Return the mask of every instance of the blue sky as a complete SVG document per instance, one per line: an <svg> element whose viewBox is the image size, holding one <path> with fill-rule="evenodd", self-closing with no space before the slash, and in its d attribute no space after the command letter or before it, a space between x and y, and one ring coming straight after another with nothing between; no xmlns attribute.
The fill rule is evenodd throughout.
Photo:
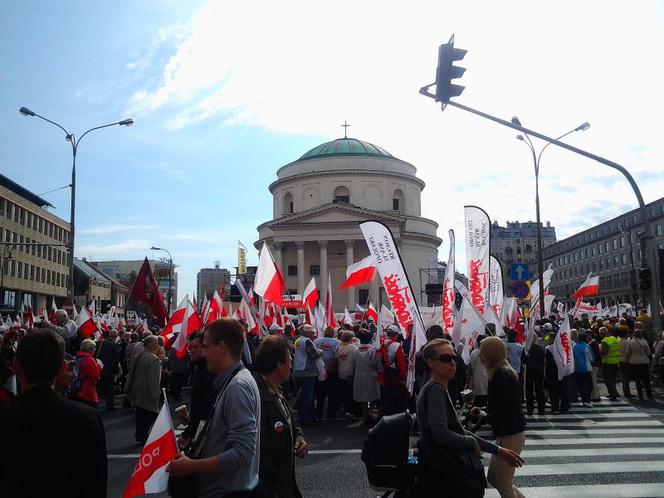
<svg viewBox="0 0 664 498"><path fill-rule="evenodd" d="M267 188L277 169L321 142L340 137L343 120L352 123L348 135L373 142L415 165L428 186L423 195L423 214L440 223L439 236L445 240L448 228L457 229L458 260L463 260L463 204L481 204L498 221L533 219L532 168L527 151L509 130L450 108L442 114L433 102L418 95L418 88L434 79L437 46L455 32L457 45L470 50L462 65L468 68L462 82L467 88L459 101L508 118L517 113L524 125L555 136L588 120L592 129L570 136L570 142L627 165L641 184L647 201L664 193L663 154L660 118L664 113L661 49L664 43L661 2L558 2L554 9L529 2L475 2L467 6L435 1L417 8L394 2L308 2L151 1L125 2L48 2L4 1L0 6L0 156L2 172L38 194L70 183L71 149L58 129L34 118L20 117L18 107L26 106L76 132L132 116L136 123L132 128L116 127L92 133L81 142L78 157L77 222L77 256L99 259L143 258L152 244L169 249L180 268L180 296L195 289L195 272L219 259L223 266L234 266L237 239L249 246L257 237L256 226L271 216L272 202ZM633 196L623 179L593 163L550 147L542 164L542 217L556 226L559 236L567 236L636 206ZM45 195L64 219L69 217L69 190ZM447 257L446 240L438 256Z"/></svg>

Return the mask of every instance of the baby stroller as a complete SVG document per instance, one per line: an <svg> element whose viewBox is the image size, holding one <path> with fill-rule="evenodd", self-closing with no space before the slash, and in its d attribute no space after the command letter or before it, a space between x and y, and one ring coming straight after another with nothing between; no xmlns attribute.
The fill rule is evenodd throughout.
<svg viewBox="0 0 664 498"><path fill-rule="evenodd" d="M407 412L389 416L385 416L369 431L363 446L361 457L366 466L369 484L372 489L383 493L382 498L392 497L397 498L414 496L417 467L412 458L409 459L409 434L414 422L413 416Z"/></svg>

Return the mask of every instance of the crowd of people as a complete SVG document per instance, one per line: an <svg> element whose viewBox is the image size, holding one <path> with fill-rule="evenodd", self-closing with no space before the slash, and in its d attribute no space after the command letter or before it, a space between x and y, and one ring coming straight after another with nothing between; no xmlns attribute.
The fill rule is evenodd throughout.
<svg viewBox="0 0 664 498"><path fill-rule="evenodd" d="M617 378L622 382L622 395L630 399L634 383L637 397L653 399L652 377L655 373L664 382L664 333L654 330L646 311L635 317L583 317L570 323L575 372L560 378L552 346L563 317L552 316L536 322L532 341L526 349L518 331L504 327L505 337L496 337L492 326L476 338L476 346L464 362L463 343L454 343L438 324L428 327L426 345L411 355L409 333L396 324L387 325L381 335L376 324L368 318L319 331L307 324L271 325L266 335L248 334L246 322L229 318L218 319L188 337L187 353L180 357L156 330L127 325L101 333L96 340L82 337L66 311L58 310L52 323L36 324L35 328L3 327L0 345L0 426L14 430L1 432L0 446L17 450L0 458L0 480L12 488L23 475L29 482L8 496L36 496L61 484L73 496L106 496L106 442L99 410L133 409L136 444L144 445L167 392L169 401L180 404L184 386L190 387L189 406L175 410L185 428L177 440L183 455L168 466L174 491L180 486L194 487L196 496L300 496L295 478L295 457L305 458L308 448L302 428L325 418L361 419L370 427L378 418L408 411L416 412L422 450L420 457L421 489L431 489L454 477L436 465L436 451L469 451L471 456L485 451L493 454L486 478L504 497L523 496L513 484L514 468L524 463L519 455L525 443L524 399L527 414L544 414L549 403L551 413L567 413L573 401L580 400L587 408L600 399L599 382L605 383L609 399L618 399ZM462 428L456 413L466 387L475 391L474 417L485 410L496 440L493 444ZM482 467L481 478L458 480L462 496L482 496L486 484ZM72 467L66 456L83 448L88 458ZM415 380L412 394L407 387L410 357ZM33 472L44 472L45 479L28 479ZM121 407L114 401L119 394L125 394Z"/></svg>

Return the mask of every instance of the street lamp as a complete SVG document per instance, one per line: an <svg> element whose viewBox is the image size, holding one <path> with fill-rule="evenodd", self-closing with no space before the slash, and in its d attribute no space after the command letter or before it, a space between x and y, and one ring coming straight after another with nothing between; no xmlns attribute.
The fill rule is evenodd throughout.
<svg viewBox="0 0 664 498"><path fill-rule="evenodd" d="M534 164L536 195L535 194L536 212L537 236L537 247L539 290L540 317L544 318L545 305L544 298L544 288L542 246L540 213L539 190L539 172L541 156L544 151L552 142L548 142L540 151L537 155L535 148L528 134L524 132L524 135L519 134L516 138L520 141L524 142L529 148L532 154ZM555 139L557 141L572 133L579 131L584 131L590 128L590 124L585 122L574 129L567 132ZM518 117L514 116L511 121L513 125L522 126Z"/></svg>
<svg viewBox="0 0 664 498"><path fill-rule="evenodd" d="M65 134L65 139L71 144L73 157L72 165L71 182L70 230L69 259L70 270L69 279L69 294L70 292L73 306L74 300L74 250L75 228L75 205L76 183L76 157L79 144L85 135L92 131L117 125L124 126L130 126L134 124L134 120L130 118L119 121L91 128L86 131L77 139L74 134L68 132L63 126L36 113L25 107L20 107L19 112L22 116L37 117L60 128Z"/></svg>
<svg viewBox="0 0 664 498"><path fill-rule="evenodd" d="M171 315L172 292L172 288L173 266L173 260L170 252L163 248L152 246L149 250L163 251L167 253L169 257L169 280L168 303L168 314Z"/></svg>

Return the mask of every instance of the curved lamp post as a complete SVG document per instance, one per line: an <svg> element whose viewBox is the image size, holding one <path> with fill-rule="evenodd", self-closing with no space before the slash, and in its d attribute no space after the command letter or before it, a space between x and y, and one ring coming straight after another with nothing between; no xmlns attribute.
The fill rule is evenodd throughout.
<svg viewBox="0 0 664 498"><path fill-rule="evenodd" d="M163 248L152 246L149 250L163 251L167 253L169 257L169 281L168 304L168 311L169 317L171 313L172 295L172 288L173 266L173 260L170 252Z"/></svg>
<svg viewBox="0 0 664 498"><path fill-rule="evenodd" d="M537 235L537 258L539 286L539 295L540 317L544 319L544 304L544 290L542 247L540 211L539 192L539 171L542 154L552 142L548 142L537 154L533 143L528 134L524 132L524 135L519 134L516 138L526 144L531 151L533 159L535 176L535 185L536 191L535 195L536 213ZM584 131L590 128L589 122L584 123L560 136L555 139L557 141L572 133L579 131ZM521 126L520 120L515 116L511 121L514 125Z"/></svg>
<svg viewBox="0 0 664 498"><path fill-rule="evenodd" d="M70 268L68 293L70 293L72 300L72 306L74 299L74 250L75 228L75 204L76 182L76 157L79 144L85 135L93 131L117 125L124 126L130 126L135 123L131 118L95 127L85 131L77 140L74 134L70 133L61 125L36 113L25 107L20 107L19 112L22 116L37 117L60 128L65 134L65 139L71 144L73 157L72 165L71 182L70 232L69 249L69 262Z"/></svg>

